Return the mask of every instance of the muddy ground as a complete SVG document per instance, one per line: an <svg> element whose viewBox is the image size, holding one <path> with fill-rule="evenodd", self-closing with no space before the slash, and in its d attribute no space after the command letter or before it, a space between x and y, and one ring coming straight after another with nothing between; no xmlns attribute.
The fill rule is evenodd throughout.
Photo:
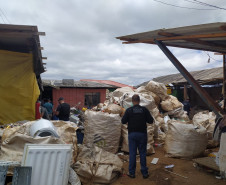
<svg viewBox="0 0 226 185"><path fill-rule="evenodd" d="M198 169L193 166L193 161L189 160L170 158L165 156L163 148L159 147L160 148L156 148L156 153L152 155L147 157L147 162L149 170L150 176L148 179L143 179L142 174L141 176L140 169L139 158L137 159L137 163L136 178L132 179L126 176L126 174L128 171L128 162L124 162L124 171L122 176L116 181L111 185L147 185L145 184L152 185L226 185L226 180L222 180L216 179L214 172L205 168L198 168ZM188 177L186 178L180 177L165 171L164 166L174 164L173 172L177 173L183 176ZM152 158L159 158L159 162L155 165L151 164ZM128 156L121 156L121 158L128 159Z"/></svg>

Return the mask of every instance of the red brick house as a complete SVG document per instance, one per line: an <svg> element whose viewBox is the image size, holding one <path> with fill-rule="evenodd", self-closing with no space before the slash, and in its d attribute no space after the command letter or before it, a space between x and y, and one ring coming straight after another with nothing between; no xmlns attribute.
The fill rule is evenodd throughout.
<svg viewBox="0 0 226 185"><path fill-rule="evenodd" d="M41 98L50 98L52 101L55 108L57 107L59 97L64 97L65 101L65 102L69 103L71 107L75 106L79 104L80 109L85 106L85 107L89 107L96 106L98 103L103 102L106 100L106 90L109 89L113 88L117 88L116 86L110 85L94 82L79 81L75 81L72 79L64 79L62 80L42 80L44 90L42 94Z"/></svg>

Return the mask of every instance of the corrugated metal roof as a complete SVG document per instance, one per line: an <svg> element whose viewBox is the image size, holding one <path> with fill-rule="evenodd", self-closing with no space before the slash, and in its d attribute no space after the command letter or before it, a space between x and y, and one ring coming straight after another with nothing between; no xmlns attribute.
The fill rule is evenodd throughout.
<svg viewBox="0 0 226 185"><path fill-rule="evenodd" d="M117 82L110 80L100 80L86 79L82 79L79 81L90 81L100 83L102 83L115 86L118 87L129 87L133 89L135 87L131 86Z"/></svg>
<svg viewBox="0 0 226 185"><path fill-rule="evenodd" d="M220 68L205 69L207 70L193 71L189 73L196 79L198 83L203 84L215 83L222 82L223 78L223 71L222 67L218 67ZM186 79L179 73L175 74L157 77L152 80L160 83L164 83L165 85L169 84L180 85L186 84L188 83ZM145 86L150 81L148 81L138 85L141 86Z"/></svg>
<svg viewBox="0 0 226 185"><path fill-rule="evenodd" d="M107 88L105 89L112 88L117 88L116 86L100 83L95 82L79 81L73 81L73 83L71 79L57 80L42 79L43 86L50 86L55 88L64 87L68 87L85 88Z"/></svg>
<svg viewBox="0 0 226 185"><path fill-rule="evenodd" d="M206 24L190 26L174 28L170 29L162 29L140 33L125 36L117 37L117 39L123 40L125 44L136 43L144 43L155 44L154 39L162 41L165 45L170 46L184 48L201 50L217 52L226 53L226 23L209 23L211 24Z"/></svg>

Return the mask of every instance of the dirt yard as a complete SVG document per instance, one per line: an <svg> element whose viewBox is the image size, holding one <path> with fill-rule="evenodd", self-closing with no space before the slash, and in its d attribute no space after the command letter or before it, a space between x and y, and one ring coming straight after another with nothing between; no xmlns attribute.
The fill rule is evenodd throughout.
<svg viewBox="0 0 226 185"><path fill-rule="evenodd" d="M220 180L215 178L214 172L203 168L199 169L195 168L191 160L185 160L165 157L165 155L162 147L158 148L155 148L157 152L153 155L147 157L147 162L149 169L150 177L147 179L143 179L142 174L141 176L140 169L139 158L137 158L137 163L136 178L132 179L126 176L126 174L128 171L128 162L124 162L124 172L122 176L115 182L111 185L147 185L145 184L154 185L226 185L226 180ZM170 173L165 171L164 166L174 164L173 172L177 173L183 176L188 177L187 179ZM159 162L155 165L151 164L152 158L159 158ZM121 156L121 158L128 159L128 156Z"/></svg>

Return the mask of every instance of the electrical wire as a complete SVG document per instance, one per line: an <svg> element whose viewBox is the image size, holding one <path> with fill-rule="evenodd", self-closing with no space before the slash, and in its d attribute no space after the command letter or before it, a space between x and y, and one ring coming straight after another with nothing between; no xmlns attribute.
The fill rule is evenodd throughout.
<svg viewBox="0 0 226 185"><path fill-rule="evenodd" d="M168 3L158 0L153 0L153 1L163 4L170 6L176 7L179 8L187 9L200 10L216 10L214 9L206 9L194 8L182 6L180 6Z"/></svg>
<svg viewBox="0 0 226 185"><path fill-rule="evenodd" d="M183 0L191 3L192 3L201 5L215 8L216 9L226 10L225 8L220 7L213 5L209 4L196 0Z"/></svg>
<svg viewBox="0 0 226 185"><path fill-rule="evenodd" d="M209 58L208 59L208 63L210 63L210 59L211 59L218 62L223 62L221 61L216 59L210 56L210 54L208 52L204 51L204 52Z"/></svg>
<svg viewBox="0 0 226 185"><path fill-rule="evenodd" d="M183 0L194 4L196 4L203 5L201 3L193 1L194 0Z"/></svg>
<svg viewBox="0 0 226 185"><path fill-rule="evenodd" d="M206 3L201 1L195 0L192 1L202 4L201 5L212 7L217 9L226 10L226 8L219 7L211 4Z"/></svg>

